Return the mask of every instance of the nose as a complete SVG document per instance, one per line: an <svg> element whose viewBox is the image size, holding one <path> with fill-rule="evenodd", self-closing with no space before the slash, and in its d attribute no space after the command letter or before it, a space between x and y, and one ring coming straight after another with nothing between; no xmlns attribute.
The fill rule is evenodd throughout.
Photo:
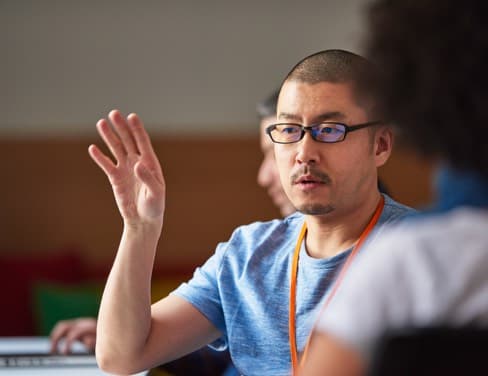
<svg viewBox="0 0 488 376"><path fill-rule="evenodd" d="M310 132L306 131L303 137L300 141L296 143L297 147L296 161L300 164L314 164L318 163L319 159L318 148L320 146L318 142L313 139Z"/></svg>

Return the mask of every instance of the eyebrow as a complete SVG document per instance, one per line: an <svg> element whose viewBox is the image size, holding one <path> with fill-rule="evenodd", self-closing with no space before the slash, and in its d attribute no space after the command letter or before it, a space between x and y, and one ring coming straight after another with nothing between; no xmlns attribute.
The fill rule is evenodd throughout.
<svg viewBox="0 0 488 376"><path fill-rule="evenodd" d="M331 112L326 112L322 114L321 114L314 118L314 123L320 122L322 121L337 120L341 121L346 119L346 117L344 113L337 111L329 111ZM296 114L281 112L278 115L278 119L282 119L292 121L300 122L302 117Z"/></svg>

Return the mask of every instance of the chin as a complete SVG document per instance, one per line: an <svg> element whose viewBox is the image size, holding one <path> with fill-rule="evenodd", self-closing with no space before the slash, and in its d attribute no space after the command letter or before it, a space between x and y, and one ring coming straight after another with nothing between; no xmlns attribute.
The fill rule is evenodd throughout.
<svg viewBox="0 0 488 376"><path fill-rule="evenodd" d="M332 205L314 204L304 204L297 207L297 210L304 214L309 215L323 215L328 214L334 211L335 209Z"/></svg>

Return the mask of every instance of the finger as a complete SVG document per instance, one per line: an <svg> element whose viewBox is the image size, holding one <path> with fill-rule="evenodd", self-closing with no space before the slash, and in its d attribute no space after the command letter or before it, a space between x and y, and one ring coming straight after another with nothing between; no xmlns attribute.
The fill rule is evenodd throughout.
<svg viewBox="0 0 488 376"><path fill-rule="evenodd" d="M53 353L57 353L58 351L58 346L60 341L66 334L69 329L70 325L70 324L64 321L59 321L55 326L51 332L50 337L51 346L50 347L50 352Z"/></svg>
<svg viewBox="0 0 488 376"><path fill-rule="evenodd" d="M126 151L130 154L137 154L138 152L136 144L133 136L132 135L128 125L126 121L123 117L118 110L113 110L109 113L109 117Z"/></svg>
<svg viewBox="0 0 488 376"><path fill-rule="evenodd" d="M147 168L155 174L160 183L164 183L163 178L161 166L155 153L149 136L144 127L142 122L137 114L133 113L128 116L128 122L134 136L138 149L146 164Z"/></svg>
<svg viewBox="0 0 488 376"><path fill-rule="evenodd" d="M96 343L96 339L95 335L85 335L84 337L83 335L82 341L87 349L91 352L93 352L95 351Z"/></svg>
<svg viewBox="0 0 488 376"><path fill-rule="evenodd" d="M112 176L115 171L116 167L112 160L109 158L104 154L100 150L97 146L93 144L89 146L88 151L90 156L94 161L104 172L109 178Z"/></svg>
<svg viewBox="0 0 488 376"><path fill-rule="evenodd" d="M122 160L127 155L127 151L125 149L119 137L115 133L112 128L109 124L105 119L100 119L96 125L98 132L113 155L116 159L118 161Z"/></svg>
<svg viewBox="0 0 488 376"><path fill-rule="evenodd" d="M82 326L77 325L79 326L73 326L66 336L63 350L63 354L67 354L71 352L72 348L74 342L80 340L86 333L86 329Z"/></svg>
<svg viewBox="0 0 488 376"><path fill-rule="evenodd" d="M164 186L158 179L153 172L148 169L143 163L139 162L134 166L136 177L139 179L146 185L150 193L154 196L158 196L164 193Z"/></svg>
<svg viewBox="0 0 488 376"><path fill-rule="evenodd" d="M144 127L142 122L136 113L131 113L127 118L128 122L136 143L139 151L142 156L147 155L156 157L149 137Z"/></svg>

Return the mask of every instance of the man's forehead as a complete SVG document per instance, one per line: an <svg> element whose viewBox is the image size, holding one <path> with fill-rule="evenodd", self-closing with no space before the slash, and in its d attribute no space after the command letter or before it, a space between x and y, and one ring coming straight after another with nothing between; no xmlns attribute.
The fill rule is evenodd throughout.
<svg viewBox="0 0 488 376"><path fill-rule="evenodd" d="M304 112L312 112L321 120L345 118L348 111L357 105L353 99L350 83L346 83L322 82L311 84L298 81L290 81L283 84L278 100L277 114L280 119L294 119L299 120Z"/></svg>
<svg viewBox="0 0 488 376"><path fill-rule="evenodd" d="M310 83L294 80L288 80L283 84L278 97L278 104L284 98L291 99L289 98L305 99L308 101L318 100L322 96L335 96L352 97L353 88L353 84L349 82L337 82L323 81L316 83Z"/></svg>

